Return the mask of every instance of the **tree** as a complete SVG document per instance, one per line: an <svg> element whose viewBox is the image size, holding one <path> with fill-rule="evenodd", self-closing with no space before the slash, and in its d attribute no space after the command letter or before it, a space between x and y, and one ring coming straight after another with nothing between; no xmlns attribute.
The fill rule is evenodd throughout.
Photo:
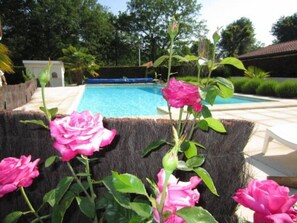
<svg viewBox="0 0 297 223"><path fill-rule="evenodd" d="M218 46L219 46L221 53L220 51L221 56L225 57L228 56L237 56L248 52L255 49L256 47L256 41L254 37L255 36L253 27L252 22L248 19L244 17L243 17L238 20L237 20L226 27L226 29L223 29L221 33L221 39Z"/></svg>
<svg viewBox="0 0 297 223"><path fill-rule="evenodd" d="M286 16L288 17L283 16L274 24L273 25L271 31L272 35L276 37L276 38L275 42L277 43L290 41L293 40L297 40L297 13L296 13L291 16Z"/></svg>
<svg viewBox="0 0 297 223"><path fill-rule="evenodd" d="M49 57L52 60L57 59L62 56L62 49L72 45L78 48L83 47L87 47L90 53L96 56L102 64L108 61L108 52L114 35L113 26L110 20L110 14L99 4L94 0L45 0L41 1L37 0L2 0L0 3L0 13L3 23L3 32L5 36L4 42L11 50L12 54L12 58L17 64L21 64L23 59L29 59L48 60Z"/></svg>
<svg viewBox="0 0 297 223"><path fill-rule="evenodd" d="M0 44L0 70L2 70L4 72L13 73L13 65L11 60L9 56L10 53L7 47L1 43ZM0 22L0 42L2 39L2 30L1 19Z"/></svg>
<svg viewBox="0 0 297 223"><path fill-rule="evenodd" d="M70 46L66 49L62 49L64 56L60 58L64 63L66 71L69 72L74 72L77 76L76 75L76 80L77 84L82 84L84 73L86 72L93 76L98 76L98 73L96 72L99 68L99 67L95 62L95 57L88 53L88 51L86 48L76 49L74 46Z"/></svg>
<svg viewBox="0 0 297 223"><path fill-rule="evenodd" d="M11 73L15 72L13 70L13 65L11 60L9 56L9 52L8 48L4 45L0 43L0 70L3 70L1 71Z"/></svg>
<svg viewBox="0 0 297 223"><path fill-rule="evenodd" d="M178 42L185 44L192 38L204 35L206 30L204 25L204 21L198 21L199 11L201 6L197 1L187 0L158 0L154 1L148 0L131 0L127 4L127 12L119 14L119 22L121 30L126 32L130 32L141 39L143 50L147 60L151 60L153 61L158 57L163 54L168 47L169 42L169 38L166 32L168 24L173 16L180 24L180 31L176 38Z"/></svg>

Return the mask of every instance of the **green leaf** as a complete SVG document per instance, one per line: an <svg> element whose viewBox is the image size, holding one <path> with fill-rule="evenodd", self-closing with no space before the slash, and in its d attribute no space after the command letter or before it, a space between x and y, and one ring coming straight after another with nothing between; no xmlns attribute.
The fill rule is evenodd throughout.
<svg viewBox="0 0 297 223"><path fill-rule="evenodd" d="M62 223L64 218L64 216L66 212L72 203L74 199L76 196L73 192L69 191L68 191L63 198L59 204L54 206L52 210L51 217L51 222L54 223Z"/></svg>
<svg viewBox="0 0 297 223"><path fill-rule="evenodd" d="M189 208L183 208L179 210L176 212L178 216L179 216L184 219L186 223L218 223L212 215L206 210L201 207L193 207Z"/></svg>
<svg viewBox="0 0 297 223"><path fill-rule="evenodd" d="M191 142L193 143L197 146L195 147L199 147L205 149L206 149L203 145L197 142L193 141Z"/></svg>
<svg viewBox="0 0 297 223"><path fill-rule="evenodd" d="M222 133L226 133L226 130L223 124L218 120L211 117L203 119L207 122L207 123L209 127L218 132Z"/></svg>
<svg viewBox="0 0 297 223"><path fill-rule="evenodd" d="M197 148L194 142L190 141L189 143L190 145L188 149L188 151L187 149L184 153L185 155L188 159L192 157L197 155Z"/></svg>
<svg viewBox="0 0 297 223"><path fill-rule="evenodd" d="M218 87L214 86L210 86L206 89L204 90L208 91L206 93L205 101L212 105L214 104L216 98L219 93L219 91Z"/></svg>
<svg viewBox="0 0 297 223"><path fill-rule="evenodd" d="M72 183L74 178L69 176L62 178L59 182L56 188L55 199L57 204L60 201L69 188L71 184Z"/></svg>
<svg viewBox="0 0 297 223"><path fill-rule="evenodd" d="M185 142L184 140L180 146L180 150L183 152L187 151L190 147L190 145L189 141L185 140Z"/></svg>
<svg viewBox="0 0 297 223"><path fill-rule="evenodd" d="M172 58L178 59L180 61L185 62L189 62L186 58L178 55L172 55Z"/></svg>
<svg viewBox="0 0 297 223"><path fill-rule="evenodd" d="M69 191L70 191L76 195L79 195L82 191L83 193L83 190L81 186L76 182L74 183L70 186ZM84 187L87 191L88 189L90 185L89 186L88 182L84 181L85 182L82 182L83 187Z"/></svg>
<svg viewBox="0 0 297 223"><path fill-rule="evenodd" d="M44 202L48 202L53 208L53 206L58 204L63 197L64 195L68 190L70 186L73 181L74 178L72 177L63 177L59 182L56 188L50 191L44 195L43 200Z"/></svg>
<svg viewBox="0 0 297 223"><path fill-rule="evenodd" d="M145 218L149 218L150 217L152 213L152 209L151 206L145 203L135 202L131 202L130 205L131 209L135 211L138 215Z"/></svg>
<svg viewBox="0 0 297 223"><path fill-rule="evenodd" d="M125 194L119 193L114 186L112 180L113 182L113 176L108 176L103 178L103 183L105 186L113 196L114 199L122 206L126 208L130 208L129 203L130 201Z"/></svg>
<svg viewBox="0 0 297 223"><path fill-rule="evenodd" d="M212 117L212 115L209 109L206 105L203 105L202 110L202 114L204 118L211 117Z"/></svg>
<svg viewBox="0 0 297 223"><path fill-rule="evenodd" d="M50 117L54 117L57 113L58 112L58 108L56 107L48 109L49 114L50 112Z"/></svg>
<svg viewBox="0 0 297 223"><path fill-rule="evenodd" d="M121 206L117 203L112 195L108 193L106 193L101 197L100 201L101 200L100 202L104 208L104 222L111 223L130 223L130 220L135 218L133 217L136 216L137 216L135 212L130 209L129 210L130 206L127 208ZM138 220L139 221L131 221L132 222L138 223L141 222L139 217Z"/></svg>
<svg viewBox="0 0 297 223"><path fill-rule="evenodd" d="M161 64L162 64L165 59L169 59L169 56L168 55L164 55L160 57L154 62L153 66L156 67L157 67Z"/></svg>
<svg viewBox="0 0 297 223"><path fill-rule="evenodd" d="M50 203L48 204L52 207L54 206L56 202L55 201L55 197L56 189L53 189L51 190L45 194L43 198L43 202L47 203L45 202Z"/></svg>
<svg viewBox="0 0 297 223"><path fill-rule="evenodd" d="M207 122L204 118L203 120L199 121L196 126L197 127L202 130L204 131L208 131L209 127Z"/></svg>
<svg viewBox="0 0 297 223"><path fill-rule="evenodd" d="M193 55L186 55L184 58L189 61L198 61L198 57Z"/></svg>
<svg viewBox="0 0 297 223"><path fill-rule="evenodd" d="M50 78L50 72L51 62L49 61L47 65L39 74L38 79L40 83L41 87L45 87L48 82L49 82Z"/></svg>
<svg viewBox="0 0 297 223"><path fill-rule="evenodd" d="M164 139L160 139L160 140L155 141L148 145L143 152L142 156L144 157L154 150L158 149L161 146L167 143L168 142Z"/></svg>
<svg viewBox="0 0 297 223"><path fill-rule="evenodd" d="M96 214L95 208L95 204L92 202L86 197L76 197L77 202L80 209L82 213L86 215L86 216L90 218L94 218Z"/></svg>
<svg viewBox="0 0 297 223"><path fill-rule="evenodd" d="M57 157L56 156L52 156L48 158L47 158L45 162L45 167L47 168L52 165L55 161Z"/></svg>
<svg viewBox="0 0 297 223"><path fill-rule="evenodd" d="M216 188L212 179L208 172L203 168L199 167L200 168L195 168L194 170L198 176L202 179L205 184L212 193L218 196L219 196L217 192Z"/></svg>
<svg viewBox="0 0 297 223"><path fill-rule="evenodd" d="M44 114L48 116L50 120L52 119L51 115L47 109L46 110L44 106L43 108L42 106L38 108L44 113Z"/></svg>
<svg viewBox="0 0 297 223"><path fill-rule="evenodd" d="M246 69L243 64L239 59L232 57L227 57L223 59L220 63L220 64L225 65L231 65L241 70L246 70Z"/></svg>
<svg viewBox="0 0 297 223"><path fill-rule="evenodd" d="M123 174L118 174L118 173L113 171L112 174L113 178L112 181L114 186L117 191L124 193L134 193L143 195L148 196L144 185L140 179L133 175L127 173Z"/></svg>
<svg viewBox="0 0 297 223"><path fill-rule="evenodd" d="M21 123L28 124L29 123L39 125L47 129L48 129L48 126L46 125L45 124L42 120L20 120Z"/></svg>
<svg viewBox="0 0 297 223"><path fill-rule="evenodd" d="M229 98L233 96L234 92L234 87L231 81L230 81L226 79L221 77L218 77L214 79L217 83L219 87L220 91L220 96L223 98Z"/></svg>
<svg viewBox="0 0 297 223"><path fill-rule="evenodd" d="M23 212L19 211L16 211L12 212L5 216L5 217L2 222L3 223L14 223L18 222L19 218L23 215Z"/></svg>
<svg viewBox="0 0 297 223"><path fill-rule="evenodd" d="M220 34L219 36L218 31L217 31L213 33L212 37L214 45L216 45L220 39Z"/></svg>
<svg viewBox="0 0 297 223"><path fill-rule="evenodd" d="M186 163L189 168L193 168L201 166L204 162L205 161L205 157L202 155L198 155L194 156L190 158L186 161Z"/></svg>
<svg viewBox="0 0 297 223"><path fill-rule="evenodd" d="M184 171L193 171L193 168L188 167L185 161L181 160L178 161L177 169Z"/></svg>

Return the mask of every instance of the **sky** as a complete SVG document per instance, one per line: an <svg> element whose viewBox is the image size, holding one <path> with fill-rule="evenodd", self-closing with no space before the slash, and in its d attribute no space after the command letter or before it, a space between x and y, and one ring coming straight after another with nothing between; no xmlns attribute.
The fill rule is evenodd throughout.
<svg viewBox="0 0 297 223"><path fill-rule="evenodd" d="M253 24L255 32L255 38L266 46L271 44L274 39L270 32L273 25L275 23L283 16L291 16L295 13L297 13L297 0L197 0L202 6L200 12L200 16L198 19L206 21L207 28L209 29L209 38L218 27L226 28L226 26L243 17L250 19ZM97 2L104 6L107 6L112 13L116 14L120 11L126 11L126 0L97 0Z"/></svg>

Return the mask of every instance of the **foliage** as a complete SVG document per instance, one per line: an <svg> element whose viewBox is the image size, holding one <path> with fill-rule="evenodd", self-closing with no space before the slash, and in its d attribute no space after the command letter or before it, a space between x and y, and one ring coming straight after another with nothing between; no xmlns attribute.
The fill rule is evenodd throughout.
<svg viewBox="0 0 297 223"><path fill-rule="evenodd" d="M87 1L79 0L70 1L58 0L31 1L23 0L13 0L9 1L0 1L0 13L3 24L3 43L10 47L12 54L12 60L20 66L23 58L30 59L46 60L50 58L54 60L62 56L62 49L72 45L78 48L83 47L87 47L90 53L97 56L103 55L97 58L104 62L108 59L107 57L113 38L113 26L110 20L110 14L100 5L94 0Z"/></svg>
<svg viewBox="0 0 297 223"><path fill-rule="evenodd" d="M280 83L276 86L276 93L278 97L285 98L297 98L297 81L292 81L288 80Z"/></svg>
<svg viewBox="0 0 297 223"><path fill-rule="evenodd" d="M72 46L67 47L69 48L63 49L62 50L64 56L60 58L64 63L66 71L76 74L79 74L81 79L77 80L79 85L82 81L82 78L85 72L93 76L98 76L97 69L98 71L99 67L95 62L95 57L88 53L88 50L84 48L78 49Z"/></svg>
<svg viewBox="0 0 297 223"><path fill-rule="evenodd" d="M272 35L276 37L276 38L275 42L279 43L288 41L295 40L297 39L297 13L296 13L291 16L283 16L280 18L279 18L277 22L273 24L271 31Z"/></svg>
<svg viewBox="0 0 297 223"><path fill-rule="evenodd" d="M276 87L278 83L279 82L271 80L267 80L263 82L258 86L258 88L256 89L256 93L257 95L270 96L276 96Z"/></svg>
<svg viewBox="0 0 297 223"><path fill-rule="evenodd" d="M157 57L158 57L164 53L168 47L169 39L165 32L170 18L175 17L180 23L180 31L175 40L182 45L188 42L192 37L203 35L205 28L203 21L197 20L201 6L198 2L195 1L185 0L153 1L147 0L142 1L136 0L131 0L127 3L128 11L119 15L119 28L123 31L131 33L140 38L142 45L142 51L145 55L145 61L155 61Z"/></svg>
<svg viewBox="0 0 297 223"><path fill-rule="evenodd" d="M231 82L233 83L235 92L238 93L242 93L242 87L248 79L244 78L240 78L236 79L238 78L234 79L236 78L231 78Z"/></svg>
<svg viewBox="0 0 297 223"><path fill-rule="evenodd" d="M9 56L10 56L10 53L7 47L4 45L0 43L0 70L3 70L1 71L11 73L15 72L13 70L13 64Z"/></svg>
<svg viewBox="0 0 297 223"><path fill-rule="evenodd" d="M260 79L265 79L269 77L269 72L266 72L260 68L255 66L249 66L245 72L244 73L245 76L251 79L255 79L253 78Z"/></svg>
<svg viewBox="0 0 297 223"><path fill-rule="evenodd" d="M258 79L250 79L245 82L241 88L242 93L247 94L256 94L256 91L257 89L263 81L264 80Z"/></svg>
<svg viewBox="0 0 297 223"><path fill-rule="evenodd" d="M286 81L280 82L272 80L251 79L245 78L230 78L231 82L233 83L236 94L237 93L252 94L275 97L273 96L284 98L297 98L296 85L297 87L297 81L288 80Z"/></svg>
<svg viewBox="0 0 297 223"><path fill-rule="evenodd" d="M255 36L254 29L252 22L248 19L244 17L241 18L228 25L226 28L222 30L221 35L222 37L218 45L221 51L222 56L226 57L227 56L237 56L248 52L255 49L257 47L255 43L256 43L254 36Z"/></svg>
<svg viewBox="0 0 297 223"><path fill-rule="evenodd" d="M35 77L34 73L29 70L25 70L27 71L22 71L22 76L26 82L27 81L30 80L35 79Z"/></svg>

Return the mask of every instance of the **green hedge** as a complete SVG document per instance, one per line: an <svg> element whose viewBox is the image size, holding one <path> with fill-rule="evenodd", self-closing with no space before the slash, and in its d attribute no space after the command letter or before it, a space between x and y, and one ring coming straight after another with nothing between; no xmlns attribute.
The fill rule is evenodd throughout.
<svg viewBox="0 0 297 223"><path fill-rule="evenodd" d="M241 89L241 93L248 94L256 94L256 92L257 88L261 85L262 81L263 80L257 79L249 79L251 80L246 80L244 84L242 85Z"/></svg>
<svg viewBox="0 0 297 223"><path fill-rule="evenodd" d="M278 84L278 82L276 81L270 80L266 80L262 82L256 90L256 94L258 95L267 96L277 96L276 91L276 87Z"/></svg>
<svg viewBox="0 0 297 223"><path fill-rule="evenodd" d="M236 93L253 94L257 95L266 96L285 98L297 98L297 80L290 80L282 82L279 82L271 80L258 79L236 78L230 78L231 82L233 83L234 87Z"/></svg>
<svg viewBox="0 0 297 223"><path fill-rule="evenodd" d="M276 87L276 94L278 97L285 98L297 98L297 81L285 81L281 83L279 83Z"/></svg>

